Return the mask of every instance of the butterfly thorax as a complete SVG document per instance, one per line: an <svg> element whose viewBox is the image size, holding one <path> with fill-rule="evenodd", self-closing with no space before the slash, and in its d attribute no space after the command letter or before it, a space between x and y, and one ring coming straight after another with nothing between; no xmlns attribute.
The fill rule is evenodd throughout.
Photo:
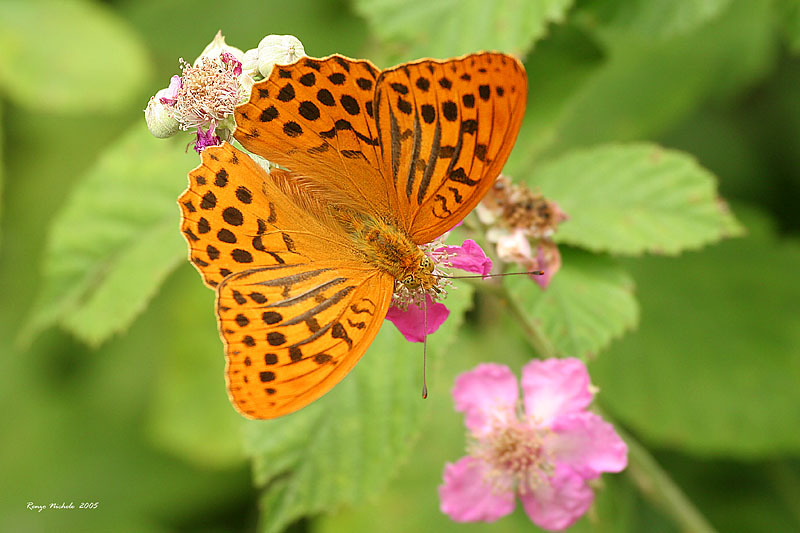
<svg viewBox="0 0 800 533"><path fill-rule="evenodd" d="M386 272L410 289L422 288L426 290L437 287L437 279L432 275L434 263L400 226L393 220L347 209L336 209L336 217L350 236L356 248L367 262Z"/></svg>

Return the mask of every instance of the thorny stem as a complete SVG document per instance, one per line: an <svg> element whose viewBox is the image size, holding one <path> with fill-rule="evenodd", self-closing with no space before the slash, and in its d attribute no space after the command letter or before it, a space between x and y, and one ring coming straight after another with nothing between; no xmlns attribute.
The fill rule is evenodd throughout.
<svg viewBox="0 0 800 533"><path fill-rule="evenodd" d="M620 429L619 425L615 424L615 428L628 446L628 473L640 492L655 505L667 513L685 532L700 533L714 533L715 530L655 459L633 436ZM507 304L509 310L522 327L531 346L543 358L553 357L557 354L554 346L542 331L539 325L528 316L517 299L512 296L503 285L492 287L492 291ZM488 288L489 284L482 284L482 288ZM607 419L611 419L607 415L603 415Z"/></svg>

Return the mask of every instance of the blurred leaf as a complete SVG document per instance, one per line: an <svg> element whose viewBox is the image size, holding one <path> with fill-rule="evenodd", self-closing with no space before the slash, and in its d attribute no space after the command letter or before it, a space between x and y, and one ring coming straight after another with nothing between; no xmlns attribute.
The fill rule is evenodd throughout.
<svg viewBox="0 0 800 533"><path fill-rule="evenodd" d="M560 117L551 151L556 153L572 147L589 145L610 140L623 141L650 137L675 124L700 105L712 99L719 101L738 93L746 86L761 78L772 65L776 50L771 9L768 2L754 2L750 0L732 0L730 8L710 23L692 31L667 40L656 41L637 36L611 37L603 33L604 27L590 25L587 29L605 43L608 50L608 61L581 89Z"/></svg>
<svg viewBox="0 0 800 533"><path fill-rule="evenodd" d="M0 141L0 220L2 220L3 214L2 207L5 202L5 195L4 178L6 165L3 151L4 143ZM0 140L5 138L4 131L4 127L3 106L0 104ZM0 228L0 249L2 248L3 232L4 228Z"/></svg>
<svg viewBox="0 0 800 533"><path fill-rule="evenodd" d="M323 57L336 52L357 58L368 35L364 20L354 14L348 0L293 0L289 2L278 0L253 1L249 0L227 0L221 10L219 0L192 0L190 10L185 2L168 1L115 0L115 4L144 37L156 58L161 88L169 83L169 77L179 70L178 57L191 61L196 58L219 30L225 35L227 43L244 51L255 48L263 37L270 34L290 34L299 38L310 56Z"/></svg>
<svg viewBox="0 0 800 533"><path fill-rule="evenodd" d="M719 532L732 533L775 532L800 532L800 511L796 504L800 495L797 491L800 472L800 464L790 458L779 460L736 462L712 457L698 458L681 453L659 451L655 457L675 481L685 490L687 495L701 510ZM792 488L786 484L796 484ZM789 494L783 493L788 488Z"/></svg>
<svg viewBox="0 0 800 533"><path fill-rule="evenodd" d="M262 500L262 530L272 532L281 530L288 524L303 516L331 509L345 503L354 504L379 493L407 458L422 422L422 412L426 405L420 398L422 344L406 342L394 326L387 322L362 360L350 374L327 395L300 411L277 420L249 422L246 428L247 448L253 457L255 482L265 488ZM446 302L451 311L450 317L436 334L427 339L431 358L443 356L457 335L463 319L463 314L470 305L472 292L467 286L451 292Z"/></svg>
<svg viewBox="0 0 800 533"><path fill-rule="evenodd" d="M382 41L397 45L401 49L400 58L407 60L423 57L446 58L484 50L497 50L523 57L537 40L544 36L549 23L562 22L573 0L538 0L534 2L523 0L499 0L492 2L475 0L355 0L355 9L369 21L371 27Z"/></svg>
<svg viewBox="0 0 800 533"><path fill-rule="evenodd" d="M622 2L615 0L596 0L581 11L580 16L591 19L592 23L601 25L608 31L636 34L647 39L663 39L695 29L717 16L729 6L731 0L629 0Z"/></svg>
<svg viewBox="0 0 800 533"><path fill-rule="evenodd" d="M148 313L167 326L159 332L163 349L154 393L150 407L150 432L153 440L161 447L202 466L224 467L242 462L244 458L241 441L242 428L246 421L233 408L227 396L224 374L225 370L224 349L218 333L215 315L215 292L204 286L197 272L187 261L165 287L161 305Z"/></svg>
<svg viewBox="0 0 800 533"><path fill-rule="evenodd" d="M586 359L595 355L615 338L638 323L638 306L633 293L634 284L627 272L610 259L578 251L562 250L563 266L553 278L547 289L543 291L529 279L521 276L507 279L510 294L515 298L523 313L538 325L543 334L554 346L558 355L578 357Z"/></svg>
<svg viewBox="0 0 800 533"><path fill-rule="evenodd" d="M525 65L529 82L529 93L525 115L517 142L503 171L510 175L523 174L533 167L534 161L556 138L560 118L581 88L604 64L603 52L591 39L571 25L554 26L549 36L538 44L535 52L526 59Z"/></svg>
<svg viewBox="0 0 800 533"><path fill-rule="evenodd" d="M176 526L203 513L212 522L234 505L236 510L254 500L246 468L222 470L190 463L152 447L143 434L142 417L152 397L157 370L164 356L171 325L157 314L147 313L135 322L129 334L121 335L94 352L58 330L51 330L38 337L30 349L22 352L10 345L10 339L0 337L0 374L6 377L0 390L0 396L9 407L0 411L0 430L6 438L0 439L0 491L6 496L0 499L0 531L56 531L68 533L196 531L200 528L181 528ZM28 500L39 504L99 501L98 509L31 512L25 508ZM226 515L225 523L232 531L240 518ZM153 307L162 308L167 302L161 295Z"/></svg>
<svg viewBox="0 0 800 533"><path fill-rule="evenodd" d="M178 228L179 211L176 205L176 198L186 183L184 176L196 161L196 155L186 155L175 142L154 140L141 122L108 150L77 186L53 221L44 263L44 282L31 320L23 333L23 340L57 322L90 344L97 345L114 333L124 329L145 307L163 280L186 256L186 248Z"/></svg>
<svg viewBox="0 0 800 533"><path fill-rule="evenodd" d="M570 218L560 225L555 236L557 241L580 246L591 250L633 255L649 252L676 254L683 250L697 248L725 237L739 235L742 229L717 194L715 177L701 167L687 154L664 149L656 145L655 144L603 145L590 149L570 152L539 168L529 180L549 198L557 202Z"/></svg>
<svg viewBox="0 0 800 533"><path fill-rule="evenodd" d="M747 458L766 457L782 452L797 454L800 449L800 386L800 283L796 274L800 269L800 244L795 240L777 240L765 217L751 214L744 218L749 233L745 238L723 242L701 253L689 253L676 259L646 258L629 262L639 286L643 320L638 331L613 347L612 353L592 364L593 377L604 392L600 399L625 423L655 444L698 454Z"/></svg>
<svg viewBox="0 0 800 533"><path fill-rule="evenodd" d="M795 54L800 53L800 1L796 0L775 0L777 4L777 18L781 26L791 51Z"/></svg>
<svg viewBox="0 0 800 533"><path fill-rule="evenodd" d="M113 111L130 103L149 76L146 51L137 37L124 22L99 3L74 0L4 0L0 5L0 86L17 104L34 109L60 112Z"/></svg>

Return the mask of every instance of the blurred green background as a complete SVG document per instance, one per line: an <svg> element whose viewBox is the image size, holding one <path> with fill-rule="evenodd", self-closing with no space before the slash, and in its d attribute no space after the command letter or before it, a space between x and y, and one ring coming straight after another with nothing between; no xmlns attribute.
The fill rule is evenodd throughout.
<svg viewBox="0 0 800 533"><path fill-rule="evenodd" d="M419 57L447 57L494 48L523 57L531 83L528 114L506 171L536 186L535 169L578 149L615 142L650 141L688 153L718 177L720 192L747 231L741 236L676 256L627 254L593 256L565 247L565 266L589 264L598 280L626 295L629 315L586 351L601 406L616 424L639 439L713 526L722 531L800 531L800 213L800 3L794 0L497 0L448 0L138 1L0 1L0 396L4 408L0 418L0 531L249 531L289 526L292 531L373 531L377 519L388 530L515 531L532 527L521 511L495 524L454 524L438 512L437 487L444 463L463 456L464 430L448 393L455 375L487 359L518 368L534 354L508 313L491 297L478 295L473 307L467 287L450 302L455 318L431 340L431 398L418 402L420 346L399 346L395 332L385 331L348 381L367 380L373 367L388 376L379 388L391 391L377 403L405 420L389 438L364 441L343 438L345 429L320 431L313 422L355 402L345 387L301 416L273 425L242 420L228 404L224 389L222 352L213 315L213 297L186 260L175 202L197 157L183 152L189 136L164 141L148 137L142 112L150 96L167 85L181 57L191 62L221 28L229 44L249 50L266 34L295 34L312 57L336 53L367 58L383 68ZM573 528L577 531L679 531L681 526L627 474L604 477L595 508ZM97 510L29 511L27 504L99 502ZM351 470L365 471L363 484L347 479ZM336 472L324 486L315 472ZM603 315L603 295L594 302Z"/></svg>

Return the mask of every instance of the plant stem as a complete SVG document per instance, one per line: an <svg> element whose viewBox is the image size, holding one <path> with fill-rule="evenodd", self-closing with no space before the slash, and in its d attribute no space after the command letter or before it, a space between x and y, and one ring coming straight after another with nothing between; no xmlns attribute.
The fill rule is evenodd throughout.
<svg viewBox="0 0 800 533"><path fill-rule="evenodd" d="M628 472L641 493L656 506L663 510L685 531L695 533L713 533L715 530L646 449L632 436L615 425L616 430L628 445ZM505 302L513 315L523 329L530 344L541 358L553 357L557 355L556 349L543 332L537 322L529 317L516 298L503 285L492 288L494 293ZM482 288L486 289L488 284L483 284ZM604 414L607 420L611 418Z"/></svg>
<svg viewBox="0 0 800 533"><path fill-rule="evenodd" d="M615 429L628 446L628 473L643 495L655 505L671 516L676 523L685 531L695 533L712 533L716 531L700 512L645 448L633 437L615 425Z"/></svg>
<svg viewBox="0 0 800 533"><path fill-rule="evenodd" d="M528 341L541 358L555 357L557 354L554 346L542 331L539 325L535 320L531 320L522 308L518 300L509 293L505 285L500 285L498 294L507 305L512 314L524 330Z"/></svg>

